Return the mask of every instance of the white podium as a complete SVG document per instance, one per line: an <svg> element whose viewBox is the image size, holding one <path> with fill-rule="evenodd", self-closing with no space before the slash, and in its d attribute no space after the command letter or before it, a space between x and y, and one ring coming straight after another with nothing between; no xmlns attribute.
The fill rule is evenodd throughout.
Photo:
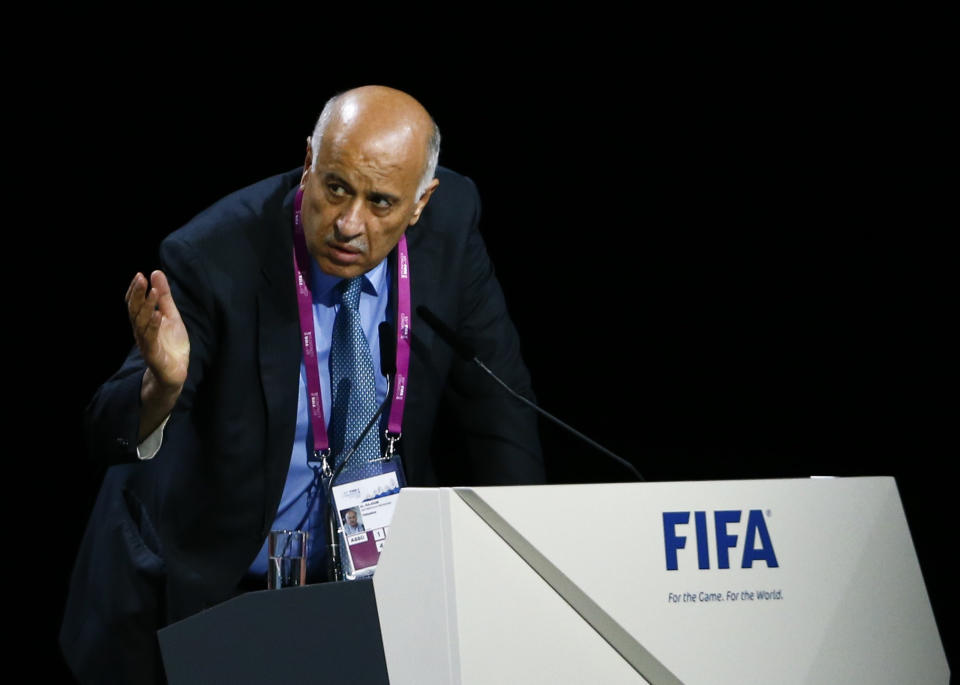
<svg viewBox="0 0 960 685"><path fill-rule="evenodd" d="M865 478L616 484L460 489L404 489L374 581L388 673L393 685L521 683L777 684L948 684L949 670L893 478Z"/></svg>

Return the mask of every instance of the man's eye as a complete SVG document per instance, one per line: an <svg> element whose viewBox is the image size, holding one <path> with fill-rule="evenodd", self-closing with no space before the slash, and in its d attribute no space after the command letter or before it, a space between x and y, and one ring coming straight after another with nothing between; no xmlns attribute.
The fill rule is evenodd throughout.
<svg viewBox="0 0 960 685"><path fill-rule="evenodd" d="M392 203L388 199L384 198L377 198L372 201L375 207L383 209L387 209L391 207Z"/></svg>
<svg viewBox="0 0 960 685"><path fill-rule="evenodd" d="M346 192L345 188L341 185L336 183L328 183L328 189L333 195L338 196L345 196Z"/></svg>

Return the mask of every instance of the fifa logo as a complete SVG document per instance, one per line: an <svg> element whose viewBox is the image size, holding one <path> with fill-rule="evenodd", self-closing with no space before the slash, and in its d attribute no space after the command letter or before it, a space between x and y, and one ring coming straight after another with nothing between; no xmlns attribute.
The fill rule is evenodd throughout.
<svg viewBox="0 0 960 685"><path fill-rule="evenodd" d="M739 568L752 568L755 562L764 562L768 568L777 568L778 564L768 528L762 510L754 509L747 512L745 529L741 537L734 526L740 523L743 512L737 510L713 511L714 534L713 538L715 553L716 569L730 569L730 552L737 549L742 538L742 549ZM663 512L664 544L667 570L679 569L678 551L686 549L688 535L693 534L696 544L698 569L704 570L711 569L710 541L708 534L707 513L703 511L694 511L693 529L689 530L691 512Z"/></svg>

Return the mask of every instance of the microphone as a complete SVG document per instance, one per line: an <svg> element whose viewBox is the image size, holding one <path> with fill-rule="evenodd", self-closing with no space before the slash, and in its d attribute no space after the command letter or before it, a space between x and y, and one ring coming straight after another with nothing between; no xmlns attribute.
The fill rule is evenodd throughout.
<svg viewBox="0 0 960 685"><path fill-rule="evenodd" d="M425 306L419 305L416 311L438 336L454 349L463 360L474 363L492 378L512 396L528 406L565 430L571 433L596 449L613 459L633 473L639 481L646 481L639 471L629 462L541 408L537 405L513 390L479 359L472 345L459 336Z"/></svg>
<svg viewBox="0 0 960 685"><path fill-rule="evenodd" d="M329 508L328 525L329 557L328 579L332 581L338 581L342 579L342 572L339 557L339 540L336 533L339 517L335 509L331 496L332 489L337 477L353 456L369 432L379 419L391 397L391 379L396 372L395 341L393 335L393 326L388 322L384 321L378 327L380 352L381 372L387 379L388 386L385 398L359 435L347 451L343 460L333 473L326 488L326 501Z"/></svg>
<svg viewBox="0 0 960 685"><path fill-rule="evenodd" d="M391 378L396 372L396 347L393 327L388 321L380 322L378 329L380 353L381 369L382 374L387 378L389 387ZM386 396L390 396L389 388Z"/></svg>

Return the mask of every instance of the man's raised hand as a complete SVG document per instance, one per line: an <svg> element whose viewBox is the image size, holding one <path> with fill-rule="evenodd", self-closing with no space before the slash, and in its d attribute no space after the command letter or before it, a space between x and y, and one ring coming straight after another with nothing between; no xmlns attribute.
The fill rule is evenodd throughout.
<svg viewBox="0 0 960 685"><path fill-rule="evenodd" d="M131 282L125 297L129 318L136 343L147 366L141 388L141 407L140 436L141 440L151 433L172 410L187 378L190 347L188 334L172 296L167 278L161 270L153 271L150 278L151 289L147 294L147 281L143 274L137 273Z"/></svg>

